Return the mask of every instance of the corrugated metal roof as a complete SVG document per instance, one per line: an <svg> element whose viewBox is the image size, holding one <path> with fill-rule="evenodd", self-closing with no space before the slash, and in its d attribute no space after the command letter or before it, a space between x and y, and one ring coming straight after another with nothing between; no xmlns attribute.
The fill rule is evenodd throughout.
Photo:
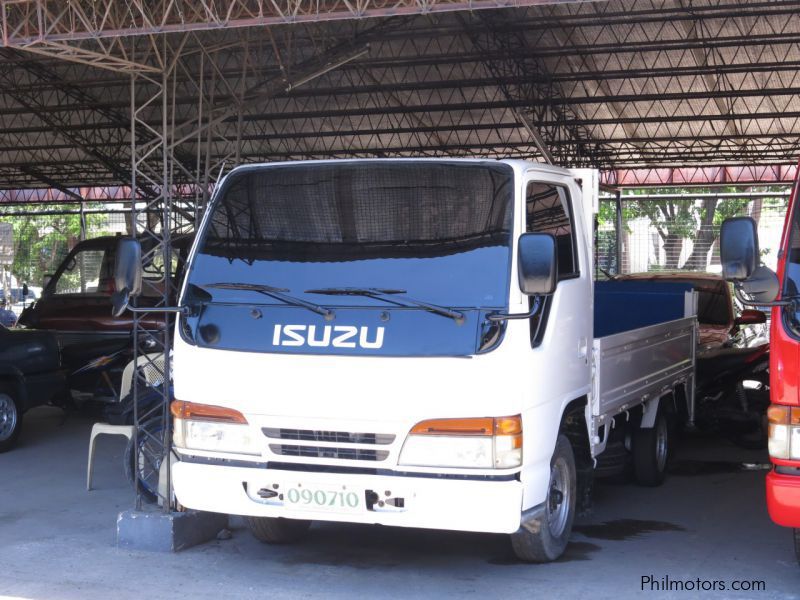
<svg viewBox="0 0 800 600"><path fill-rule="evenodd" d="M201 123L210 107L243 107L214 129L212 139L194 134L180 145L179 160L193 167L198 157L210 164L293 159L368 156L442 155L537 158L536 146L516 113L523 113L533 122L560 164L620 169L705 165L767 165L796 163L800 141L800 2L645 1L615 0L449 13L212 30L153 38L130 36L112 42L74 41L66 47L36 46L37 55L20 49L0 48L0 188L46 186L50 180L69 186L130 183L131 74L121 61L153 66L152 39L183 47L174 81L175 123ZM158 131L161 125L160 100L146 105L159 88L141 76L133 91L142 119ZM366 47L369 52L286 92L286 84ZM117 60L115 70L85 64L103 52ZM179 169L175 180L187 179Z"/></svg>

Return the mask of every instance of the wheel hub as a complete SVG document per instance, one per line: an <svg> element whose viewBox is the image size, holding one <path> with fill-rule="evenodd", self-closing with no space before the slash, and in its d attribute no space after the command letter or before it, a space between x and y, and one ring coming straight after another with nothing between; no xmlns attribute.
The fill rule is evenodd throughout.
<svg viewBox="0 0 800 600"><path fill-rule="evenodd" d="M0 394L0 441L4 441L11 437L12 434L16 428L18 418L17 413L16 406L11 398L5 394Z"/></svg>
<svg viewBox="0 0 800 600"><path fill-rule="evenodd" d="M564 460L560 458L552 464L547 506L547 522L550 533L553 537L558 538L562 536L567 525L571 503L569 481L569 468Z"/></svg>

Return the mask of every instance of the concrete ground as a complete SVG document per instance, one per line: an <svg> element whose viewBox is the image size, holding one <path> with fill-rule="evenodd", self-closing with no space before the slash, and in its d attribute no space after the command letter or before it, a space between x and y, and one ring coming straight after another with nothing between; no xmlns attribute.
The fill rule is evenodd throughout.
<svg viewBox="0 0 800 600"><path fill-rule="evenodd" d="M696 438L687 440L667 484L655 490L620 484L598 484L593 513L578 522L567 554L553 565L518 564L503 536L326 524L315 525L308 540L293 547L272 547L256 542L238 519L232 519L232 539L212 542L174 555L118 550L115 546L115 523L118 512L132 506L132 493L122 471L123 438L106 437L99 440L94 492L85 491L86 453L91 422L79 416L64 417L58 409L42 408L29 413L19 448L0 456L0 597L36 599L65 598L160 598L435 597L441 596L631 598L800 598L800 568L795 561L790 531L774 526L766 515L763 488L765 454L743 451L721 441ZM642 576L654 579L722 581L728 587L735 581L763 580L766 590L742 592L642 591Z"/></svg>

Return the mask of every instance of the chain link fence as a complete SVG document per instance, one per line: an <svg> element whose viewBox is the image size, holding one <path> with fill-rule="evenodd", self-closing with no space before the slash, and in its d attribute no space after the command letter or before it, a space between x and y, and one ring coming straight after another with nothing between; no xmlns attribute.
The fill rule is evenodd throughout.
<svg viewBox="0 0 800 600"><path fill-rule="evenodd" d="M754 191L731 188L680 190L671 189L627 191L621 198L621 229L618 237L616 202L614 196L601 199L596 232L596 254L597 276L601 278L611 274L682 270L720 272L719 251L719 232L722 221L727 217L747 215L757 220L763 262L774 270L788 201L789 188L783 185ZM82 210L78 205L44 205L0 206L0 223L10 223L13 229L13 255L6 258L7 265L0 265L0 302L9 297L8 307L18 313L22 308L20 288L25 282L33 293L29 299L39 296L46 276L51 275L78 241L106 235L126 234L129 230L129 213L120 206L98 203L85 203Z"/></svg>
<svg viewBox="0 0 800 600"><path fill-rule="evenodd" d="M597 276L601 278L610 274L684 270L720 273L719 234L722 222L727 218L737 216L751 216L758 224L762 261L772 269L776 269L778 252L789 196L788 187L776 187L756 192L729 190L720 191L704 190L654 190L627 192L621 199L621 236L617 236L617 214L615 198L604 198L601 203L596 232L596 254Z"/></svg>
<svg viewBox="0 0 800 600"><path fill-rule="evenodd" d="M86 203L82 209L73 205L52 205L44 204L0 207L0 223L9 223L13 231L13 252L6 260L7 264L3 265L0 280L1 301L8 309L19 315L23 307L21 290L23 283L29 286L28 301L38 298L47 277L51 275L74 246L81 240L108 235L125 234L128 230L128 218L126 213L119 208L97 203Z"/></svg>

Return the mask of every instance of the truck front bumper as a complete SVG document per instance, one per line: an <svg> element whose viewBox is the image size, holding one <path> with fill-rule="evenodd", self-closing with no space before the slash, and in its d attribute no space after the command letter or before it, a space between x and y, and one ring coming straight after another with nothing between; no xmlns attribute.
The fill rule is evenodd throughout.
<svg viewBox="0 0 800 600"><path fill-rule="evenodd" d="M796 475L778 473L774 469L767 474L766 481L766 491L768 511L771 518L776 524L786 527L800 528L800 476Z"/></svg>
<svg viewBox="0 0 800 600"><path fill-rule="evenodd" d="M520 527L523 491L521 483L516 479L494 480L459 479L390 475L369 475L280 470L263 467L234 466L181 461L173 465L172 478L175 494L181 505L191 509L239 515L375 524L394 526L495 533L512 533ZM323 490L332 501L305 505L285 501L290 488L296 500L300 490ZM358 507L342 506L340 493L358 495Z"/></svg>

